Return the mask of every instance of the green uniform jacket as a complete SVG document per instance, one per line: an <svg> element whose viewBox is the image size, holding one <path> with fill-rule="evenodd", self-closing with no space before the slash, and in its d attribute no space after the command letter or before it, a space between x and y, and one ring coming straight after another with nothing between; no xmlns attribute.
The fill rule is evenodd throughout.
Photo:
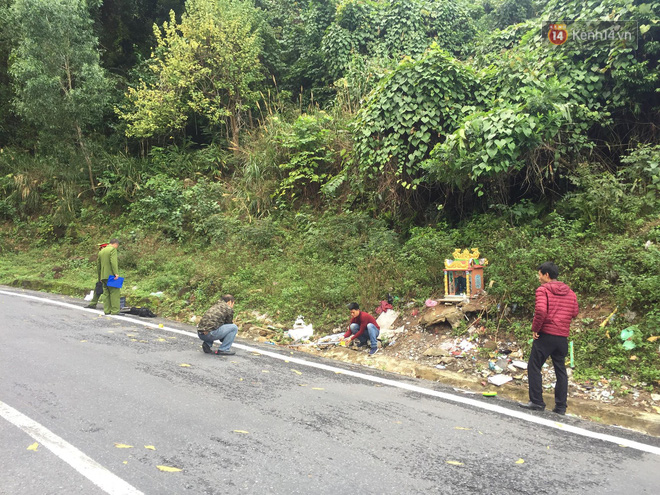
<svg viewBox="0 0 660 495"><path fill-rule="evenodd" d="M108 245L100 251L98 255L97 268L98 280L106 280L112 275L117 275L119 271L118 268L118 262L117 249L110 245Z"/></svg>

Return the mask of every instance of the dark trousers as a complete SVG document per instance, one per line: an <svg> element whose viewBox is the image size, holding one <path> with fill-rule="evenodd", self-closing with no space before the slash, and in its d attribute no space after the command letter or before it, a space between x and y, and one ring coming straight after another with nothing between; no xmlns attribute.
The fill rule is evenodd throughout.
<svg viewBox="0 0 660 495"><path fill-rule="evenodd" d="M567 400L568 378L565 365L565 360L568 353L568 339L564 337L541 333L538 339L534 340L528 364L529 398L532 403L540 405L545 405L542 394L542 380L541 369L549 355L552 359L556 376L555 397L555 407L559 410L565 411L567 407Z"/></svg>

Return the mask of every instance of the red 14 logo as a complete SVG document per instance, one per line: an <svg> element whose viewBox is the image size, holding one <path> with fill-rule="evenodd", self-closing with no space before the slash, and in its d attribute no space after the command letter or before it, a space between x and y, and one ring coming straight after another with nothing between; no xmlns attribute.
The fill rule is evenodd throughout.
<svg viewBox="0 0 660 495"><path fill-rule="evenodd" d="M548 38L551 43L555 45L561 45L567 41L568 35L567 29L565 24L550 24L548 34Z"/></svg>

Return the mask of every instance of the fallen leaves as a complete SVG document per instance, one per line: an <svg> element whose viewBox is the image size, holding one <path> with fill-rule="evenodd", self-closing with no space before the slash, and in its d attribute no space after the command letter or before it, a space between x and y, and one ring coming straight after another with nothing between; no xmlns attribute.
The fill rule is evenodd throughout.
<svg viewBox="0 0 660 495"><path fill-rule="evenodd" d="M155 446L151 445L145 445L144 447L145 449L154 450L154 451L156 450Z"/></svg>
<svg viewBox="0 0 660 495"><path fill-rule="evenodd" d="M183 470L175 467L174 467L159 465L155 466L161 471L166 472L179 472Z"/></svg>
<svg viewBox="0 0 660 495"><path fill-rule="evenodd" d="M234 433L247 434L249 434L249 432L244 430L233 430Z"/></svg>
<svg viewBox="0 0 660 495"><path fill-rule="evenodd" d="M116 443L114 444L116 448L124 449L129 448L133 448L133 446L121 443Z"/></svg>
<svg viewBox="0 0 660 495"><path fill-rule="evenodd" d="M182 363L178 365L181 367L191 367L191 365L186 363Z"/></svg>
<svg viewBox="0 0 660 495"><path fill-rule="evenodd" d="M465 464L463 463L458 461L448 460L447 459L446 463L452 465L458 466L462 466Z"/></svg>
<svg viewBox="0 0 660 495"><path fill-rule="evenodd" d="M514 463L519 464L523 464L525 462L524 459L520 458Z"/></svg>
<svg viewBox="0 0 660 495"><path fill-rule="evenodd" d="M27 447L27 450L32 451L37 451L37 449L39 445L36 441L35 443L34 443Z"/></svg>
<svg viewBox="0 0 660 495"><path fill-rule="evenodd" d="M302 375L302 372L299 371L294 369L291 369L291 371L299 375Z"/></svg>

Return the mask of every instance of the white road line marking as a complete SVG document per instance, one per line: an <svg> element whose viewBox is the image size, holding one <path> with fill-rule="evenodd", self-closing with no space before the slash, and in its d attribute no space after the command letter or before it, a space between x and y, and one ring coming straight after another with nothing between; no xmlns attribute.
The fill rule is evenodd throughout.
<svg viewBox="0 0 660 495"><path fill-rule="evenodd" d="M0 416L26 433L100 488L108 494L117 495L139 495L143 493L132 486L67 442L46 428L0 400Z"/></svg>
<svg viewBox="0 0 660 495"><path fill-rule="evenodd" d="M343 369L328 365L307 361L292 356L284 355L237 343L233 343L234 347L251 352L255 352L276 359L309 367L342 374L385 385L443 399L449 401L467 405L512 417L525 421L576 434L584 437L596 439L620 445L660 456L660 448L650 445L611 435L595 432L574 426L535 416L522 412L460 396L428 389L414 385ZM33 296L0 290L1 294L23 297L79 310L87 310L76 305L55 301ZM164 331L172 332L197 338L198 334L167 327L160 327L156 324L130 319L131 323L134 323Z"/></svg>

